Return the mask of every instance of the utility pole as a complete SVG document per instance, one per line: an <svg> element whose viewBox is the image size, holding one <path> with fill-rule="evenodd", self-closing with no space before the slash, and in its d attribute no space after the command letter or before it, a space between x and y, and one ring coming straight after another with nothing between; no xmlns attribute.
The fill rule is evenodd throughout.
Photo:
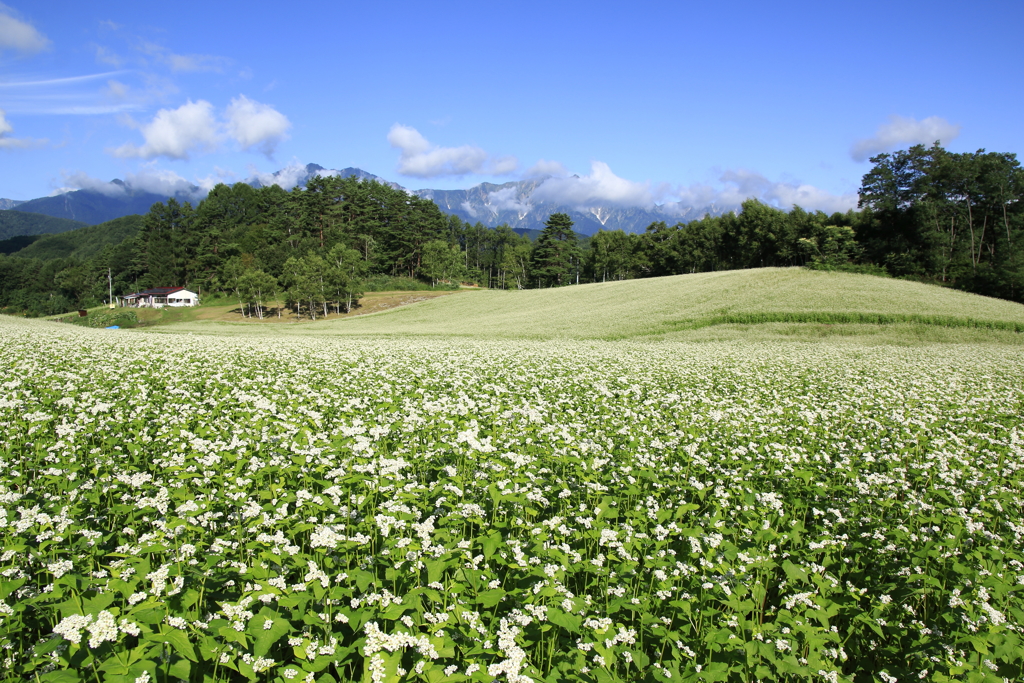
<svg viewBox="0 0 1024 683"><path fill-rule="evenodd" d="M108 300L109 308L115 308L112 292L112 277L111 268L108 267L108 293L109 291Z"/></svg>

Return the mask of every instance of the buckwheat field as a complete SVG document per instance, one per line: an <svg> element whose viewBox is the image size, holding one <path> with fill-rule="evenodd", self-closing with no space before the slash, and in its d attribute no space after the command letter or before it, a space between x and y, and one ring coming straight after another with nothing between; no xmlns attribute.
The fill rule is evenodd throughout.
<svg viewBox="0 0 1024 683"><path fill-rule="evenodd" d="M722 344L165 336L4 319L0 331L0 681L68 682L373 681L731 681L1020 681L1024 648L1024 365L1019 347L958 344L910 347L767 342Z"/></svg>

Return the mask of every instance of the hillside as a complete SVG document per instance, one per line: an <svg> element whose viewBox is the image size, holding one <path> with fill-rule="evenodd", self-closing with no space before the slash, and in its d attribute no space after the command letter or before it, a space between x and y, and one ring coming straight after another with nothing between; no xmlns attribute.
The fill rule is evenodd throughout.
<svg viewBox="0 0 1024 683"><path fill-rule="evenodd" d="M20 210L0 210L0 240L5 240L18 236L25 236L60 233L80 228L87 225L83 222L54 217Z"/></svg>
<svg viewBox="0 0 1024 683"><path fill-rule="evenodd" d="M45 260L73 257L77 259L84 260L96 255L107 245L116 246L136 235L144 223L144 217L140 215L129 215L96 225L80 227L74 230L58 234L41 237L21 250L14 253L17 257L38 258Z"/></svg>
<svg viewBox="0 0 1024 683"><path fill-rule="evenodd" d="M334 322L286 325L262 331L273 334L457 336L487 338L582 339L655 339L676 333L725 324L815 323L821 325L905 323L927 326L1024 331L1024 305L912 282L844 273L834 273L793 268L775 268L719 272L603 283L540 290L467 292L380 313ZM241 328L214 324L192 323L165 329L236 334ZM246 333L259 333L261 328L244 327Z"/></svg>

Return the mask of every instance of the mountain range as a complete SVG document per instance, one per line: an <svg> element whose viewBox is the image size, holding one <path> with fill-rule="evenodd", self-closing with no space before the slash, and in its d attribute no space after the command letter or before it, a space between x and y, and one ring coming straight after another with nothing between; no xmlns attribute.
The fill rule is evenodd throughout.
<svg viewBox="0 0 1024 683"><path fill-rule="evenodd" d="M483 183L464 190L444 190L426 189L410 191L397 184L357 168L334 170L308 163L304 168L283 169L269 176L252 177L246 182L254 187L275 184L305 186L309 179L319 174L350 176L363 180L374 180L433 201L445 214L454 215L471 224L479 222L489 227L506 224L520 233L542 229L549 216L557 212L569 214L577 233L591 235L600 230L622 230L626 232L642 232L653 222L662 221L671 224L698 219L706 214L719 215L740 207L708 206L698 207L669 203L647 207L605 205L601 206L575 206L563 204L535 195L547 178L542 178L497 184ZM115 178L106 191L83 189L26 201L0 199L0 209L39 214L94 225L127 215L147 213L154 203L166 201L168 196L136 188ZM179 201L198 202L206 193L194 186L174 195Z"/></svg>

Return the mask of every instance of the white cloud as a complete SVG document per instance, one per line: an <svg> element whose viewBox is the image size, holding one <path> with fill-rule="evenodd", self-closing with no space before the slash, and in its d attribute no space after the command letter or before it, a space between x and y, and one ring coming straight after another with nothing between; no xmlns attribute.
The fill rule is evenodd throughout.
<svg viewBox="0 0 1024 683"><path fill-rule="evenodd" d="M213 105L205 100L189 101L176 109L161 109L149 123L140 125L127 118L126 123L140 129L144 139L144 145L129 143L108 151L115 156L124 158L135 157L149 159L162 156L173 159L188 159L192 153L216 150L226 138L234 139L243 149L257 148L269 156L280 141L286 137L286 131L291 125L286 117L271 107L241 96L233 99L223 114L224 121L219 120L215 114ZM114 90L112 82L109 87Z"/></svg>
<svg viewBox="0 0 1024 683"><path fill-rule="evenodd" d="M544 180L531 195L533 200L573 206L581 209L591 207L612 205L649 207L665 197L669 187L664 184L653 187L650 182L639 183L621 178L615 175L606 163L598 161L592 161L590 175L557 178L553 177Z"/></svg>
<svg viewBox="0 0 1024 683"><path fill-rule="evenodd" d="M124 179L127 184L134 189L161 195L173 196L180 193L188 195L197 194L205 194L205 192L195 193L195 183L190 182L173 171L149 167L145 167L137 173L127 173Z"/></svg>
<svg viewBox="0 0 1024 683"><path fill-rule="evenodd" d="M109 197L123 196L126 192L125 187L116 183L100 180L92 177L81 171L73 173L62 172L63 180L66 185L58 190L57 193L62 193L77 190L88 190L97 192Z"/></svg>
<svg viewBox="0 0 1024 683"><path fill-rule="evenodd" d="M445 176L460 176L471 174L506 175L513 172L518 166L518 160L512 156L493 158L484 150L476 146L468 145L457 147L439 147L431 144L414 128L395 123L390 129L387 139L391 146L401 150L397 171L404 175L422 178L431 178Z"/></svg>
<svg viewBox="0 0 1024 683"><path fill-rule="evenodd" d="M12 50L25 54L34 54L49 48L52 42L31 25L17 17L14 9L0 3L0 51Z"/></svg>
<svg viewBox="0 0 1024 683"><path fill-rule="evenodd" d="M932 116L919 121L915 119L892 115L887 123L880 125L873 137L858 140L851 149L851 156L856 161L864 161L878 153L891 151L901 147L919 144L930 145L938 140L943 146L959 136L961 125L951 123L945 119L937 116Z"/></svg>
<svg viewBox="0 0 1024 683"><path fill-rule="evenodd" d="M76 190L87 190L97 192L111 197L122 196L130 189L168 196L181 194L195 198L203 197L217 181L212 182L208 179L192 183L171 170L159 169L150 164L146 164L136 173L126 173L123 183L105 181L92 177L81 171L72 173L62 172L64 186L56 190L53 194L60 194Z"/></svg>
<svg viewBox="0 0 1024 683"><path fill-rule="evenodd" d="M277 144L287 137L287 132L291 125L290 121L282 114L270 106L249 99L242 94L231 101L225 112L228 134L239 143L242 148L247 150L255 147L267 156L271 156Z"/></svg>
<svg viewBox="0 0 1024 683"><path fill-rule="evenodd" d="M535 178L549 176L561 176L568 175L568 171L562 163L557 161L551 161L540 159L536 164L526 171L523 175L527 178Z"/></svg>
<svg viewBox="0 0 1024 683"><path fill-rule="evenodd" d="M485 206L495 215L501 211L509 210L514 211L521 215L525 215L532 207L529 201L520 196L516 187L507 187L488 194Z"/></svg>
<svg viewBox="0 0 1024 683"><path fill-rule="evenodd" d="M6 118L6 112L0 108L0 150L5 149L23 149L37 147L47 144L48 140L44 139L18 138L9 137L14 128Z"/></svg>
<svg viewBox="0 0 1024 683"><path fill-rule="evenodd" d="M212 104L204 100L194 102L190 101L175 110L161 109L150 123L139 126L146 142L140 147L132 143L127 143L111 151L114 156L123 157L136 157L149 159L161 156L177 159L188 159L193 152L211 150L217 147L220 138L219 125L214 115Z"/></svg>
<svg viewBox="0 0 1024 683"><path fill-rule="evenodd" d="M277 185L283 189L290 190L300 183L305 180L307 172L306 165L301 163L297 160L294 160L284 168L275 173L262 173L258 171L253 167L250 167L250 179L258 180L263 186Z"/></svg>
<svg viewBox="0 0 1024 683"><path fill-rule="evenodd" d="M789 210L795 205L811 211L819 210L826 213L843 212L856 207L858 196L854 193L836 195L808 184L773 181L756 172L741 169L725 171L719 179L722 185L716 188L706 184L696 184L681 188L676 193L682 205L700 208L713 205L721 207L736 207L747 199L753 198L784 210Z"/></svg>

